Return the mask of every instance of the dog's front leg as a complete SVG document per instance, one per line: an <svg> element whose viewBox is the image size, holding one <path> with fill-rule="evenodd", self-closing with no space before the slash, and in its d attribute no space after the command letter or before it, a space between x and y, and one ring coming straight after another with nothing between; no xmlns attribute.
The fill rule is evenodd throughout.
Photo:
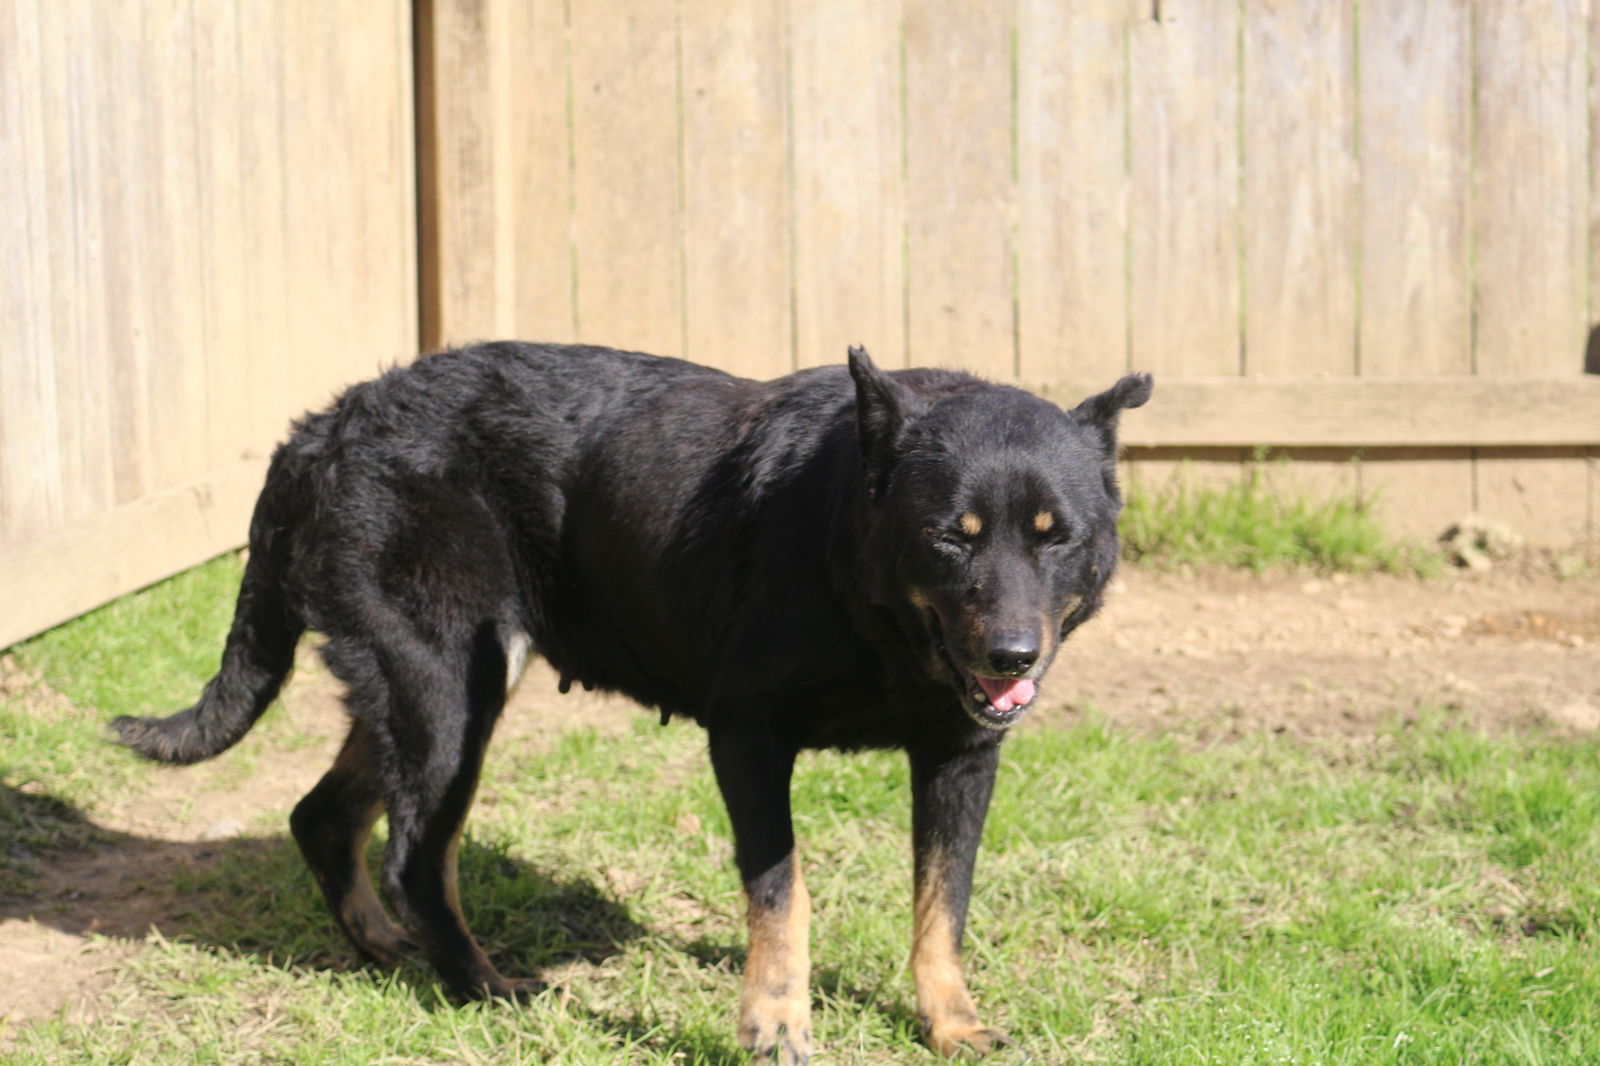
<svg viewBox="0 0 1600 1066"><path fill-rule="evenodd" d="M999 741L955 753L912 750L910 756L912 776L915 897L912 965L920 1017L926 1041L935 1052L948 1057L963 1052L983 1054L1007 1042L1002 1032L982 1025L966 986L961 959L961 947L977 849L991 794L998 760Z"/></svg>
<svg viewBox="0 0 1600 1066"><path fill-rule="evenodd" d="M737 728L711 731L712 764L734 829L736 859L747 897L748 951L738 1027L739 1043L763 1060L793 1066L809 1063L811 1040L809 980L809 938L810 898L802 879L790 818L789 785L796 753L760 730Z"/></svg>

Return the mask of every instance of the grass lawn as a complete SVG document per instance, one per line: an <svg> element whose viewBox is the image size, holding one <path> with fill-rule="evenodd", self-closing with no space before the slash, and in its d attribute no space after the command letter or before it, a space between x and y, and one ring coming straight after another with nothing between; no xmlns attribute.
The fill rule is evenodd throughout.
<svg viewBox="0 0 1600 1066"><path fill-rule="evenodd" d="M1025 722L1008 743L979 866L968 936L969 973L986 1019L1016 1039L994 1063L1267 1064L1600 1063L1600 748L1539 731L1488 736L1413 717L1370 736L1315 740L1269 734L1226 740L1115 729L1091 709ZM177 886L188 916L127 956L88 1019L62 1016L0 1032L4 1063L740 1063L732 1030L743 957L742 909L728 829L697 728L640 715L632 732L509 737L494 746L461 853L463 903L484 946L509 975L544 973L552 988L526 1006L452 1005L423 966L383 975L356 967L280 822L255 826ZM108 844L51 811L80 809L89 821L138 795L157 773L103 742L100 725L112 715L174 705L210 674L239 570L230 556L65 626L13 651L82 711L41 720L20 697L0 695L0 893L22 901L48 864ZM793 803L812 896L817 1064L932 1063L917 1038L908 958L910 917L907 769L899 754L803 757ZM272 713L228 760L307 743Z"/></svg>

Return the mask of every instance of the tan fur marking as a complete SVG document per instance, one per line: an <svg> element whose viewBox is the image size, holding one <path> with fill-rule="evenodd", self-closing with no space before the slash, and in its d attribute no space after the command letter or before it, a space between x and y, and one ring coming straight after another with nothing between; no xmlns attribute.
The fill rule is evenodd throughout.
<svg viewBox="0 0 1600 1066"><path fill-rule="evenodd" d="M915 892L912 967L917 994L918 1008L927 1044L935 1053L947 1057L969 1054L982 1055L1009 1042L1002 1032L982 1025L966 986L953 917L949 908L943 857L936 852L928 857L917 883Z"/></svg>
<svg viewBox="0 0 1600 1066"><path fill-rule="evenodd" d="M1050 531L1054 527L1055 521L1053 514L1048 511L1041 510L1034 517L1033 522L1033 526L1036 531L1040 533L1045 533Z"/></svg>
<svg viewBox="0 0 1600 1066"><path fill-rule="evenodd" d="M959 518L959 524L962 531L969 537L974 537L981 533L983 526L982 520L976 513L968 511L961 514Z"/></svg>
<svg viewBox="0 0 1600 1066"><path fill-rule="evenodd" d="M740 1009L740 1042L749 1050L765 1050L775 1042L786 1041L803 1054L809 1052L810 1040L809 953L810 895L804 883L797 852L791 853L792 880L786 909L761 908L751 901L747 913L749 944Z"/></svg>
<svg viewBox="0 0 1600 1066"><path fill-rule="evenodd" d="M954 1026L976 1026L977 1014L966 986L945 887L944 863L939 855L933 855L927 863L915 890L912 966L920 1015L931 1036Z"/></svg>

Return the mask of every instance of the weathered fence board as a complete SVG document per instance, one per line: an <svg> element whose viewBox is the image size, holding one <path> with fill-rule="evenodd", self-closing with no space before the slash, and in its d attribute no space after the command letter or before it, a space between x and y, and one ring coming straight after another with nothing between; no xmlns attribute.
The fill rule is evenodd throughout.
<svg viewBox="0 0 1600 1066"><path fill-rule="evenodd" d="M1129 30L1135 6L1127 0L1098 0L1070 5L1048 0L1025 0L1019 5L1017 45L1019 207L1017 233L1019 376L1026 380L1113 378L1128 368L1127 173L1125 165L1127 100L1124 90Z"/></svg>
<svg viewBox="0 0 1600 1066"><path fill-rule="evenodd" d="M1131 365L1161 374L1225 375L1239 373L1241 365L1239 79L1239 8L1232 0L1161 0L1159 18L1145 17L1133 25L1129 68L1130 148Z"/></svg>
<svg viewBox="0 0 1600 1066"><path fill-rule="evenodd" d="M239 3L53 3L13 0L0 16L0 248L8 267L0 276L0 646L241 542L267 451L301 410L323 403L334 389L415 353L416 281L409 6L402 4Z"/></svg>
<svg viewBox="0 0 1600 1066"><path fill-rule="evenodd" d="M1005 378L1015 374L1014 274L1012 252L1012 75L1013 11L1005 4L950 4L929 0L914 0L907 5L904 20L906 135L907 346L910 359L919 365L960 366Z"/></svg>
<svg viewBox="0 0 1600 1066"><path fill-rule="evenodd" d="M575 274L579 339L675 355L683 351L683 233L679 114L679 81L676 13L670 4L638 4L629 0L596 0L570 6L572 50Z"/></svg>
<svg viewBox="0 0 1600 1066"><path fill-rule="evenodd" d="M1469 272L1471 124L1470 6L1467 0L1364 0L1360 14L1360 46L1361 292L1360 372L1365 375L1460 374L1471 373L1471 277Z"/></svg>
<svg viewBox="0 0 1600 1066"><path fill-rule="evenodd" d="M1244 23L1242 65L1244 322L1243 367L1247 373L1282 377L1354 374L1356 351L1355 262L1358 231L1354 124L1353 7L1340 0L1289 0L1252 6Z"/></svg>
<svg viewBox="0 0 1600 1066"><path fill-rule="evenodd" d="M791 6L792 121L795 347L798 367L837 362L849 344L864 344L882 366L901 366L905 360L905 224L902 191L902 147L899 2L861 3L856 0L822 0Z"/></svg>
<svg viewBox="0 0 1600 1066"><path fill-rule="evenodd" d="M783 5L776 0L684 0L680 8L683 106L685 297L685 356L754 377L772 377L791 370L791 267Z"/></svg>

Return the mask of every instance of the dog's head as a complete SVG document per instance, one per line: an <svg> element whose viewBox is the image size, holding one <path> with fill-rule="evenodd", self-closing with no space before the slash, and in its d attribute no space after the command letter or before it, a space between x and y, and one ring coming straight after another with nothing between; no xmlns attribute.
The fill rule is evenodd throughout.
<svg viewBox="0 0 1600 1066"><path fill-rule="evenodd" d="M1007 729L1034 700L1037 683L1064 638L1097 609L1118 557L1116 522L1122 504L1116 481L1116 427L1121 410L1142 405L1153 390L1148 375L1131 375L1068 411L1018 389L963 379L924 390L877 369L862 348L852 348L848 359L857 394L857 426L869 502L867 583L872 600L894 613L933 678L948 683L971 719L988 729Z"/></svg>

